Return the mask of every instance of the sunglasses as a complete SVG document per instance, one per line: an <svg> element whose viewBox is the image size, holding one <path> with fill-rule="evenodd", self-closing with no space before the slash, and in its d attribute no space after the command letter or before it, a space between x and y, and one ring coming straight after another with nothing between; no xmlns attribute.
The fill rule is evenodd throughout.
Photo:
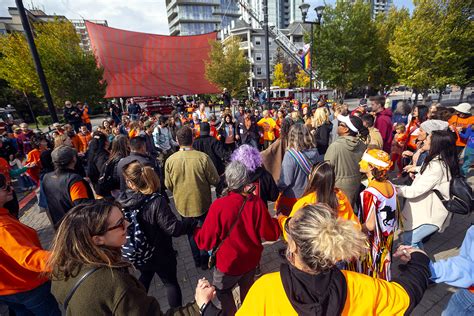
<svg viewBox="0 0 474 316"><path fill-rule="evenodd" d="M13 189L12 188L9 184L4 183L6 184L3 184L0 188L0 190L4 191L9 192Z"/></svg>
<svg viewBox="0 0 474 316"><path fill-rule="evenodd" d="M126 226L126 221L124 217L122 217L118 222L117 224L111 227L107 228L106 232L114 230L118 228L122 228L120 229L125 230Z"/></svg>
<svg viewBox="0 0 474 316"><path fill-rule="evenodd" d="M285 220L284 229L287 234L290 234L289 223L292 217L288 217L286 221Z"/></svg>

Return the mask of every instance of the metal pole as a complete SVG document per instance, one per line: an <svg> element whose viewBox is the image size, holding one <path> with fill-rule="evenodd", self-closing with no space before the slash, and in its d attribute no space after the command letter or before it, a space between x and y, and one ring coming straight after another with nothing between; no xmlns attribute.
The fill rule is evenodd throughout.
<svg viewBox="0 0 474 316"><path fill-rule="evenodd" d="M23 5L22 0L15 0L27 41L32 55L35 66L43 92L45 98L47 103L48 109L51 115L53 122L58 122L58 118L56 112L50 92L38 53L28 19Z"/></svg>
<svg viewBox="0 0 474 316"><path fill-rule="evenodd" d="M311 107L312 103L312 91L313 83L312 85L313 75L313 66L312 68L313 50L314 41L313 30L313 24L315 23L311 23L310 26L310 34L311 38L310 45L310 59L309 63L310 71L310 94L309 107Z"/></svg>
<svg viewBox="0 0 474 316"><path fill-rule="evenodd" d="M266 72L267 94L267 99L266 97L267 109L271 108L270 107L270 96L271 92L270 88L271 84L270 79L270 61L269 40L269 35L268 14L268 0L264 0L263 2L264 16L264 20L265 42L265 48L266 68Z"/></svg>

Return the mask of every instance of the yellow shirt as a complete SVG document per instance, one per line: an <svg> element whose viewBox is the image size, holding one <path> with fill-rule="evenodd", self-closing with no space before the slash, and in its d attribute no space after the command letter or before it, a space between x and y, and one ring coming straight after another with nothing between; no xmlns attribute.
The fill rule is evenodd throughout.
<svg viewBox="0 0 474 316"><path fill-rule="evenodd" d="M374 278L354 272L342 270L344 276L347 284L347 295L342 315L358 315L362 316L373 315L383 316L404 315L410 304L410 298L404 288L397 283ZM254 316L259 315L267 315L298 316L287 296L281 279L280 272L274 272L263 276L255 282L249 291L240 309L238 310L236 315L250 315Z"/></svg>
<svg viewBox="0 0 474 316"><path fill-rule="evenodd" d="M269 141L271 141L275 140L275 129L277 125L273 118L268 117L270 118L263 118L259 120L257 124L258 126L263 128L263 139Z"/></svg>
<svg viewBox="0 0 474 316"><path fill-rule="evenodd" d="M342 218L347 220L351 220L355 223L360 227L360 223L357 217L354 212L349 200L344 193L340 190L336 188L336 195L339 203L338 210L338 218ZM284 226L288 217L292 217L299 209L307 205L315 204L318 202L317 197L315 191L302 197L295 203L289 216L287 217L283 216L278 219L279 223L282 230L284 239L287 240L286 233Z"/></svg>

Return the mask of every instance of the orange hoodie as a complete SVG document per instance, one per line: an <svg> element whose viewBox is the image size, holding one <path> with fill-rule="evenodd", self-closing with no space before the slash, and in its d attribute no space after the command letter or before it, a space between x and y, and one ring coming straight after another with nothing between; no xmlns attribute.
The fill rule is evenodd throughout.
<svg viewBox="0 0 474 316"><path fill-rule="evenodd" d="M29 291L39 286L48 281L47 277L41 276L41 272L48 272L46 263L49 256L49 252L42 249L39 239L35 230L25 225L9 214L8 210L4 208L0 208L0 287L0 296L9 295Z"/></svg>

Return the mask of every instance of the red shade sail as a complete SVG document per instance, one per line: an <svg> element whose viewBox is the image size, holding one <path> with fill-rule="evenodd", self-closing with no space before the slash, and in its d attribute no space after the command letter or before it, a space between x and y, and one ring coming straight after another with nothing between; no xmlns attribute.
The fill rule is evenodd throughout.
<svg viewBox="0 0 474 316"><path fill-rule="evenodd" d="M104 78L107 82L106 98L134 96L160 96L165 95L218 93L219 89L205 78L205 65L211 46L209 41L216 40L217 32L193 36L167 36L127 31L86 22L86 26L91 41L91 45L98 62L104 69Z"/></svg>

